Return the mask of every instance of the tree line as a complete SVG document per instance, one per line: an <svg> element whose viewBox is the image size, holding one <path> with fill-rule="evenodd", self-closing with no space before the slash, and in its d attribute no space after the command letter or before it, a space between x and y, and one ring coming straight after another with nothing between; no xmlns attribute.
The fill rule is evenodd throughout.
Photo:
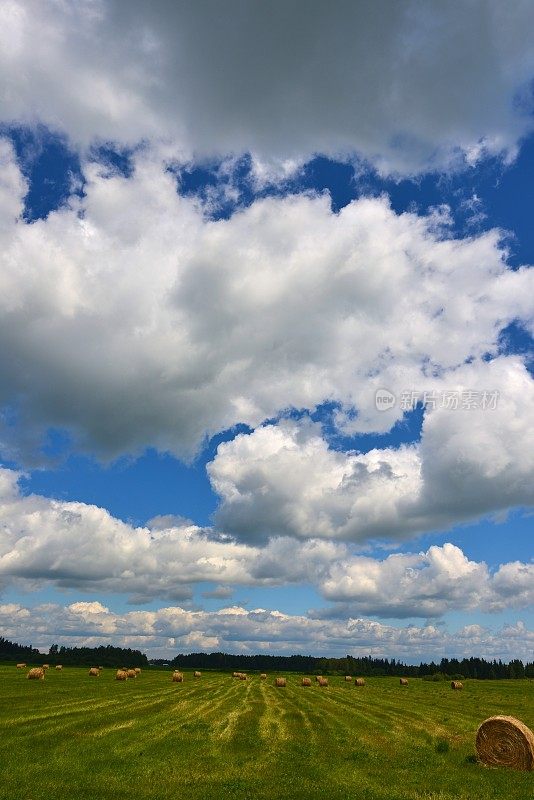
<svg viewBox="0 0 534 800"><path fill-rule="evenodd" d="M524 663L517 658L507 663L500 660L488 661L482 658L454 659L443 658L438 662L422 662L418 665L408 665L396 659L348 656L341 658L329 658L298 655L285 656L265 655L234 655L221 652L180 654L171 660L149 659L142 651L108 645L96 647L67 647L53 644L46 655L31 646L19 645L0 636L0 661L26 661L38 664L45 660L50 664L148 667L148 665L224 671L287 671L311 674L340 675L419 677L457 677L483 679L534 678L534 662Z"/></svg>
<svg viewBox="0 0 534 800"><path fill-rule="evenodd" d="M41 663L45 661L50 664L100 666L116 667L121 666L133 667L137 666L144 667L148 666L148 657L140 651L127 648L115 647L111 645L95 647L67 647L54 644L49 648L48 654L44 654L31 646L23 646L0 637L0 661L25 661L33 663Z"/></svg>
<svg viewBox="0 0 534 800"><path fill-rule="evenodd" d="M178 655L169 662L161 660L150 660L152 664L168 663L175 667L222 670L263 671L289 671L315 674L377 676L419 677L440 675L484 679L523 678L534 678L534 662L525 664L517 658L506 664L500 660L488 661L482 658L448 659L444 658L439 662L421 663L417 665L408 665L395 659L347 656L343 658L329 658L297 655L285 656L263 655L232 655L220 652L214 653L195 653Z"/></svg>

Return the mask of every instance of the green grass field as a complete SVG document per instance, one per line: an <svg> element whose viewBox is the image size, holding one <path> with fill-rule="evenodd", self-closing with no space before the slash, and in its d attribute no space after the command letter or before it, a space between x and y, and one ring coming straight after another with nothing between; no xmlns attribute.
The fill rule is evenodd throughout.
<svg viewBox="0 0 534 800"><path fill-rule="evenodd" d="M452 692L448 683L429 683L411 679L409 687L400 687L398 679L370 678L362 689L335 677L328 688L300 687L300 676L287 674L287 688L275 688L273 674L264 682L254 675L245 683L221 673L206 673L198 680L186 671L184 684L171 684L169 671L145 671L137 679L122 683L114 681L115 670L105 669L99 678L89 678L87 669L66 667L58 674L51 668L44 681L28 681L25 673L12 665L0 667L0 797L9 800L113 800L251 798L354 800L485 800L533 800L534 774L484 768L473 761L475 732L479 722L494 714L512 714L534 728L534 684L523 681L465 682L463 692Z"/></svg>

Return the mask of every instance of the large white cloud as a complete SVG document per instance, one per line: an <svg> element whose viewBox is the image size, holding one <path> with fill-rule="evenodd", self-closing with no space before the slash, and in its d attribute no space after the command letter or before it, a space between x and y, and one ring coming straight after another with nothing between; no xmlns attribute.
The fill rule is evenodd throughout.
<svg viewBox="0 0 534 800"><path fill-rule="evenodd" d="M534 73L534 58L530 37L534 12L528 0L505 5L495 0L455 4L435 2L337 2L335 8L322 1L244 3L233 0L222 5L215 0L196 3L161 0L149 4L135 0L5 0L0 15L0 68L3 76L2 109L4 120L41 121L67 131L74 139L86 143L98 137L132 143L147 137L169 137L184 153L205 155L252 151L264 162L286 162L319 153L359 152L387 170L414 171L447 165L460 148L471 161L482 150L511 152L532 124L529 85Z"/></svg>
<svg viewBox="0 0 534 800"><path fill-rule="evenodd" d="M35 589L44 585L102 593L128 593L136 603L158 598L188 599L196 582L214 582L220 587L207 595L228 598L232 587L311 584L334 606L318 613L343 617L372 614L388 617L439 617L451 610L494 612L512 608L526 608L534 603L534 565L520 562L505 563L492 572L485 563L469 561L460 549L450 544L432 547L425 553L395 554L381 560L350 553L344 544L315 539L297 543L288 537L271 539L265 547L248 546L187 523L165 523L161 519L151 526L134 528L95 506L19 494L16 472L0 469L0 582Z"/></svg>
<svg viewBox="0 0 534 800"><path fill-rule="evenodd" d="M491 611L500 611L514 603L518 607L534 605L534 565L515 562L503 565L491 575L486 564L469 560L459 548L449 543L442 547L432 546L428 551L415 554L392 554L382 561L364 556L357 556L334 563L330 568L328 576L321 586L323 594L327 599L345 603L345 614L352 608L359 612L395 617L426 617L441 616L445 611L458 608ZM334 613L341 613L338 607Z"/></svg>
<svg viewBox="0 0 534 800"><path fill-rule="evenodd" d="M114 612L97 601L89 602L83 601L63 607L55 604L39 605L29 609L17 604L0 605L0 625L5 636L27 641L45 650L54 642L68 646L108 644L138 648L146 651L154 657L201 650L241 653L295 653L320 655L396 657L413 663L423 659L440 659L445 652L449 657L476 656L505 659L518 658L531 660L534 635L521 621L506 625L499 631L490 630L477 625L469 625L454 633L432 625L398 628L362 618L353 618L343 621L328 621L260 609L246 610L240 607L231 607L215 612L189 611L179 607L168 607L153 611Z"/></svg>
<svg viewBox="0 0 534 800"><path fill-rule="evenodd" d="M19 219L25 185L4 142L0 240L0 403L20 425L3 426L4 444L23 447L49 426L68 428L83 448L111 457L152 446L181 455L192 453L205 436L243 422L254 427L288 407L311 408L327 399L340 402L346 411L358 407L356 418L338 420L354 429L387 431L402 414L398 406L382 414L374 408L374 388L412 386L489 352L496 353L499 331L514 318L532 326L534 299L534 269L507 270L497 231L466 239L448 238L441 215L394 214L385 198L357 200L335 215L327 197L296 196L258 201L229 220L207 221L194 201L178 196L173 178L150 150L138 155L133 178L112 175L95 165L86 165L86 197L28 225Z"/></svg>
<svg viewBox="0 0 534 800"><path fill-rule="evenodd" d="M50 581L60 588L74 587L91 591L129 593L137 602L161 596L181 600L190 596L192 584L206 581L236 585L266 586L300 582L317 582L331 561L345 552L344 546L322 541L307 541L296 547L290 539L276 539L263 549L236 543L227 537L185 523L163 526L160 520L150 527L134 527L113 517L104 509L91 505L53 500L34 495L23 497L17 489L17 473L0 469L0 579L22 581L29 589Z"/></svg>
<svg viewBox="0 0 534 800"><path fill-rule="evenodd" d="M488 362L466 364L453 372L421 379L420 389L436 399L436 408L427 407L420 443L394 448L374 449L364 454L332 450L322 435L321 426L308 420L286 420L257 428L253 433L238 435L233 441L219 445L215 459L207 466L210 478L222 501L215 519L223 529L241 538L262 540L277 533L304 538L314 536L351 540L406 538L427 530L443 529L497 510L534 503L534 381L519 358L504 357ZM461 408L461 398L475 397L480 407L484 391L497 399L496 408ZM459 408L440 407L444 391L455 393Z"/></svg>

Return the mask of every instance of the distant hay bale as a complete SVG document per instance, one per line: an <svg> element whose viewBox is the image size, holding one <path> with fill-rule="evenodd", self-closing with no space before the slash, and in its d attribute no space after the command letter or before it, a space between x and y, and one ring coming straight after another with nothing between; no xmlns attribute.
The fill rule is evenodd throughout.
<svg viewBox="0 0 534 800"><path fill-rule="evenodd" d="M301 683L302 686L311 686L312 684L312 683L311 679L307 677L303 677Z"/></svg>
<svg viewBox="0 0 534 800"><path fill-rule="evenodd" d="M183 674L179 671L174 671L172 677L172 682L176 682L181 683L183 682Z"/></svg>
<svg viewBox="0 0 534 800"><path fill-rule="evenodd" d="M345 682L352 682L352 677L350 676L345 676Z"/></svg>
<svg viewBox="0 0 534 800"><path fill-rule="evenodd" d="M318 682L319 686L324 687L328 686L328 679L324 677L321 677Z"/></svg>
<svg viewBox="0 0 534 800"><path fill-rule="evenodd" d="M200 678L202 674L200 671L195 671L194 673L194 677L196 678Z"/></svg>
<svg viewBox="0 0 534 800"><path fill-rule="evenodd" d="M48 664L43 664L42 667L43 670L48 670L50 667L50 665Z"/></svg>
<svg viewBox="0 0 534 800"><path fill-rule="evenodd" d="M63 667L62 665L56 665L55 669L57 670L55 671L62 671Z"/></svg>
<svg viewBox="0 0 534 800"><path fill-rule="evenodd" d="M399 682L401 686L405 686L408 685L408 679L404 678L400 678L400 680Z"/></svg>
<svg viewBox="0 0 534 800"><path fill-rule="evenodd" d="M122 669L118 669L116 673L116 680L119 681L125 681L129 678L128 677L127 671Z"/></svg>
<svg viewBox="0 0 534 800"><path fill-rule="evenodd" d="M452 681L451 682L451 688L454 690L462 690L463 688L463 683L459 681L454 680Z"/></svg>
<svg viewBox="0 0 534 800"><path fill-rule="evenodd" d="M233 672L233 677L235 678L239 678L241 673L236 671Z"/></svg>
<svg viewBox="0 0 534 800"><path fill-rule="evenodd" d="M104 668L104 666L99 666L98 668L99 670L103 670Z"/></svg>
<svg viewBox="0 0 534 800"><path fill-rule="evenodd" d="M316 682L319 682L322 678L322 676L318 675L317 675L315 679L316 679Z"/></svg>
<svg viewBox="0 0 534 800"><path fill-rule="evenodd" d="M275 686L278 687L286 687L286 679L282 677L277 677L275 680Z"/></svg>
<svg viewBox="0 0 534 800"><path fill-rule="evenodd" d="M361 686L365 686L365 679L363 678L357 678L355 681L355 685L361 687Z"/></svg>
<svg viewBox="0 0 534 800"><path fill-rule="evenodd" d="M18 663L16 666L17 669L23 669L27 667L26 663Z"/></svg>
<svg viewBox="0 0 534 800"><path fill-rule="evenodd" d="M141 672L141 668L138 667L134 669L135 672L138 676Z"/></svg>
<svg viewBox="0 0 534 800"><path fill-rule="evenodd" d="M247 674L243 673L240 673L239 678L240 680L245 681L248 679L248 678Z"/></svg>
<svg viewBox="0 0 534 800"><path fill-rule="evenodd" d="M127 672L127 676L129 679L132 678L136 678L137 676L135 669L128 669Z"/></svg>
<svg viewBox="0 0 534 800"><path fill-rule="evenodd" d="M31 680L44 680L45 676L45 670L40 667L36 667L30 669L26 677Z"/></svg>
<svg viewBox="0 0 534 800"><path fill-rule="evenodd" d="M476 748L478 759L487 766L496 767L507 767L518 770L529 771L534 770L534 733L523 723L518 719L508 716L493 716L482 722L477 731L476 740Z"/></svg>
<svg viewBox="0 0 534 800"><path fill-rule="evenodd" d="M96 667L91 667L89 670L89 676L98 677L100 676L100 672L98 668Z"/></svg>
<svg viewBox="0 0 534 800"><path fill-rule="evenodd" d="M260 675L260 679L265 680L267 678L267 674L263 673L261 674Z"/></svg>

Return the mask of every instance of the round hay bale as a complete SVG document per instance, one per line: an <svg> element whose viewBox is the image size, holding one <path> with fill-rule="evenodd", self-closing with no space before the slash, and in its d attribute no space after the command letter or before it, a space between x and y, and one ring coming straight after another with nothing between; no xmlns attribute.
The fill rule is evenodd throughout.
<svg viewBox="0 0 534 800"><path fill-rule="evenodd" d="M99 670L103 670L104 668L104 666L99 666L98 668Z"/></svg>
<svg viewBox="0 0 534 800"><path fill-rule="evenodd" d="M312 685L312 683L311 679L307 677L303 677L301 683L302 686L307 686L307 687Z"/></svg>
<svg viewBox="0 0 534 800"><path fill-rule="evenodd" d="M282 677L277 677L275 680L275 686L278 687L286 687L286 679Z"/></svg>
<svg viewBox="0 0 534 800"><path fill-rule="evenodd" d="M95 677L99 677L100 676L100 672L98 668L96 667L91 667L89 670L89 676Z"/></svg>
<svg viewBox="0 0 534 800"><path fill-rule="evenodd" d="M16 666L17 669L23 669L27 667L26 663L18 663Z"/></svg>
<svg viewBox="0 0 534 800"><path fill-rule="evenodd" d="M43 664L42 667L43 670L48 670L50 667L50 665L48 664Z"/></svg>
<svg viewBox="0 0 534 800"><path fill-rule="evenodd" d="M134 669L135 672L138 676L141 672L141 668L138 667Z"/></svg>
<svg viewBox="0 0 534 800"><path fill-rule="evenodd" d="M129 678L128 677L127 671L122 669L118 669L116 673L116 680L119 681L125 681Z"/></svg>
<svg viewBox="0 0 534 800"><path fill-rule="evenodd" d="M315 679L316 679L316 682L319 682L322 678L322 676L317 675Z"/></svg>
<svg viewBox="0 0 534 800"><path fill-rule="evenodd" d="M482 722L477 731L476 740L476 748L478 759L483 763L489 766L496 767L500 766L525 771L530 771L534 769L534 733L523 723L518 719L508 716L493 716Z"/></svg>
<svg viewBox="0 0 534 800"><path fill-rule="evenodd" d="M45 680L45 670L40 667L36 667L30 669L26 677L31 680Z"/></svg>
<svg viewBox="0 0 534 800"><path fill-rule="evenodd" d="M452 681L451 682L451 688L454 690L462 690L463 688L463 683L459 681L454 680Z"/></svg>
<svg viewBox="0 0 534 800"><path fill-rule="evenodd" d="M55 669L57 670L55 671L62 671L63 667L62 665L56 665Z"/></svg>
<svg viewBox="0 0 534 800"><path fill-rule="evenodd" d="M352 682L352 677L350 676L345 676L345 682Z"/></svg>
<svg viewBox="0 0 534 800"><path fill-rule="evenodd" d="M408 679L404 678L400 678L400 680L399 682L401 686L407 686L408 684Z"/></svg>
<svg viewBox="0 0 534 800"><path fill-rule="evenodd" d="M355 681L355 685L359 687L364 686L365 686L365 679L363 678L357 678Z"/></svg>
<svg viewBox="0 0 534 800"><path fill-rule="evenodd" d="M240 673L239 678L240 680L244 681L248 680L248 678L247 674L243 673Z"/></svg>
<svg viewBox="0 0 534 800"><path fill-rule="evenodd" d="M233 676L234 678L238 678L240 677L240 673L236 671L233 672Z"/></svg>
<svg viewBox="0 0 534 800"><path fill-rule="evenodd" d="M195 671L194 673L194 677L196 678L200 678L202 674L200 671Z"/></svg>
<svg viewBox="0 0 534 800"><path fill-rule="evenodd" d="M260 679L263 680L267 679L267 674L263 673L261 674L260 675Z"/></svg>
<svg viewBox="0 0 534 800"><path fill-rule="evenodd" d="M183 682L183 674L179 671L174 671L172 677L172 682L176 682L181 683Z"/></svg>
<svg viewBox="0 0 534 800"><path fill-rule="evenodd" d="M328 679L324 677L321 677L318 682L319 686L323 687L327 687L328 685Z"/></svg>
<svg viewBox="0 0 534 800"><path fill-rule="evenodd" d="M137 676L137 672L136 674L135 669L128 669L127 672L127 676L130 680L130 678L136 678Z"/></svg>

